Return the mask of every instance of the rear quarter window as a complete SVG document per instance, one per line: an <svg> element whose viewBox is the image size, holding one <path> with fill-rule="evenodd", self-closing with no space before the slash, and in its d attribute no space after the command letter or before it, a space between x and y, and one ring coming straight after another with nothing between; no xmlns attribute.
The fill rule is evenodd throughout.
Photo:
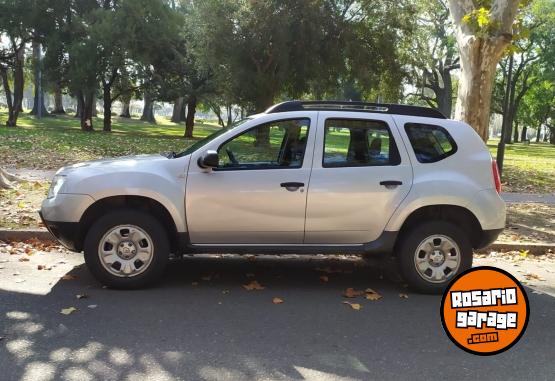
<svg viewBox="0 0 555 381"><path fill-rule="evenodd" d="M454 154L457 150L457 145L452 137L445 128L434 125L415 123L407 123L404 127L417 159L421 163L433 163L444 159Z"/></svg>

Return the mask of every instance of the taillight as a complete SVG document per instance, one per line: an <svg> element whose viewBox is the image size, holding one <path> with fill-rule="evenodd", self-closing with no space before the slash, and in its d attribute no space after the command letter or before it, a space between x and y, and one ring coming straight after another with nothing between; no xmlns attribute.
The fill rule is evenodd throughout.
<svg viewBox="0 0 555 381"><path fill-rule="evenodd" d="M498 165L497 167L497 163L495 159L492 159L492 172L496 190L499 194L501 191L501 180Z"/></svg>

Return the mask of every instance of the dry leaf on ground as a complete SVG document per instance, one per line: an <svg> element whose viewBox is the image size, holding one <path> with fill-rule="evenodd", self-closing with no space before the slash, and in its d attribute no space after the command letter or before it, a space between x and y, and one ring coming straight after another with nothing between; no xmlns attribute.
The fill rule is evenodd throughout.
<svg viewBox="0 0 555 381"><path fill-rule="evenodd" d="M342 295L348 298L355 298L364 294L364 291L356 290L352 288L347 288Z"/></svg>
<svg viewBox="0 0 555 381"><path fill-rule="evenodd" d="M383 298L383 296L374 290L370 288L367 288L365 291L366 294L365 297L368 301L369 300L375 301Z"/></svg>
<svg viewBox="0 0 555 381"><path fill-rule="evenodd" d="M256 290L262 290L266 288L261 285L255 280L251 282L249 284L243 285L243 288L249 291Z"/></svg>
<svg viewBox="0 0 555 381"><path fill-rule="evenodd" d="M360 304L356 303L352 303L348 301L343 301L342 303L347 305L351 307L353 310L357 310L357 311L361 309L363 307Z"/></svg>
<svg viewBox="0 0 555 381"><path fill-rule="evenodd" d="M408 299L409 295L408 297L408 294L405 293L401 293L400 292L399 297L403 299Z"/></svg>
<svg viewBox="0 0 555 381"><path fill-rule="evenodd" d="M278 297L274 297L272 300L272 303L275 304L280 304L284 303L284 300Z"/></svg>
<svg viewBox="0 0 555 381"><path fill-rule="evenodd" d="M77 309L74 307L67 307L69 308L65 308L60 311L61 314L68 315L76 311Z"/></svg>
<svg viewBox="0 0 555 381"><path fill-rule="evenodd" d="M67 274L62 277L63 280L74 280L78 278L74 275L70 274Z"/></svg>
<svg viewBox="0 0 555 381"><path fill-rule="evenodd" d="M25 257L21 257L20 259L19 257L19 262L28 262L29 260L29 258Z"/></svg>

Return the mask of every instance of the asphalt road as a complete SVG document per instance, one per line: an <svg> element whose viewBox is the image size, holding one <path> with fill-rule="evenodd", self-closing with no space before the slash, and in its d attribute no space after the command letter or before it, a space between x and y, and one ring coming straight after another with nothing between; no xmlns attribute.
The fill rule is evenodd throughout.
<svg viewBox="0 0 555 381"><path fill-rule="evenodd" d="M205 380L429 380L433 379L552 380L555 374L555 297L528 292L531 306L531 316L527 331L519 343L507 352L491 357L482 357L464 353L448 340L441 326L439 312L440 297L415 294L406 290L401 283L382 276L376 267L360 266L360 261L307 258L258 258L254 260L236 257L191 257L172 263L162 283L150 289L135 291L120 291L105 289L98 285L83 266L81 255L52 253L32 256L29 262L16 261L14 256L4 256L0 273L0 380L7 380ZM363 305L357 312L343 303L342 291L348 287L363 289L370 287L384 296L380 301L352 300ZM254 279L267 288L259 291L247 291L241 287ZM36 271L37 263L55 264L50 271ZM327 274L315 270L327 267L345 272ZM72 306L78 310L66 316L59 311ZM76 279L64 280L59 278L68 271ZM284 304L272 304L273 297L283 298ZM89 298L77 299L76 294L87 294ZM319 279L322 274L329 277L328 283ZM408 293L408 299L400 298L398 293Z"/></svg>

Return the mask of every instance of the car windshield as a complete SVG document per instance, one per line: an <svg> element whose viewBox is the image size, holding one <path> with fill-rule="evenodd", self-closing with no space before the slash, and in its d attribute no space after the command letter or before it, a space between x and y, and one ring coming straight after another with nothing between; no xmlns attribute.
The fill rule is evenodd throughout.
<svg viewBox="0 0 555 381"><path fill-rule="evenodd" d="M182 157L191 154L219 136L230 130L239 126L252 119L248 117L234 123L229 127L225 127L220 129L208 136L196 142L189 146L183 151L175 155L174 157Z"/></svg>

